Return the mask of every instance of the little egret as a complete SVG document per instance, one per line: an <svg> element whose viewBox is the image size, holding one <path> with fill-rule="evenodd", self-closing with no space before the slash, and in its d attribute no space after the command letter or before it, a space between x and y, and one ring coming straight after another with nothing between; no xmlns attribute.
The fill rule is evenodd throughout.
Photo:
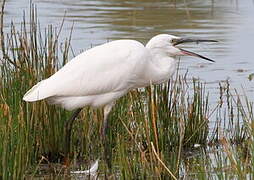
<svg viewBox="0 0 254 180"><path fill-rule="evenodd" d="M184 43L197 42L218 42L213 40L182 38L176 36L165 34L160 34L152 38L145 46L140 42L133 40L117 40L100 45L90 49L82 53L74 58L49 78L39 82L34 86L24 95L23 100L30 102L46 99L51 104L56 104L68 110L76 110L70 119L66 122L66 152L69 154L71 130L73 122L83 107L88 105L94 107L104 107L104 117L102 131L102 138L105 139L105 133L107 126L107 118L116 100L123 96L132 89L136 88L145 87L151 84L157 84L167 82L176 70L176 57L186 55L198 57L213 62L215 61L201 55L177 47L177 45Z"/></svg>

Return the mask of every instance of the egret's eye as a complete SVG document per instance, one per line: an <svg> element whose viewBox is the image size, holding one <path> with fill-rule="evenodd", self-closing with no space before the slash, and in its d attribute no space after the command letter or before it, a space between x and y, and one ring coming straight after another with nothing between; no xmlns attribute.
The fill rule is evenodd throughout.
<svg viewBox="0 0 254 180"><path fill-rule="evenodd" d="M177 41L177 39L171 39L170 41L171 45L172 43L174 46Z"/></svg>

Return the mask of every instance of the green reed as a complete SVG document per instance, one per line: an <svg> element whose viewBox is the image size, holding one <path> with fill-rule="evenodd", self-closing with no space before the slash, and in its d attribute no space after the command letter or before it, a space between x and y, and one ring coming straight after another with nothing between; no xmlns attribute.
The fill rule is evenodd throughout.
<svg viewBox="0 0 254 180"><path fill-rule="evenodd" d="M182 177L183 167L186 167L185 152L195 149L194 146L198 144L204 147L211 144L221 144L225 151L224 155L228 158L226 163L234 167L232 172L242 177L246 177L247 170L242 173L241 168L253 164L253 128L253 104L246 99L246 105L236 96L231 94L229 87L223 90L220 98L225 98L226 116L222 113L225 108L219 104L215 110L209 107L209 97L204 84L194 78L191 82L187 82L186 75L182 76L177 74L170 82L132 91L118 101L109 117L110 127L107 133L109 139L108 143L113 167L110 172L103 160L103 148L99 134L103 118L103 114L101 109L84 108L78 119L75 121L72 133L71 149L72 155L71 169L88 168L86 165L93 160L100 158L100 171L102 177L110 175L122 179L145 179L155 177L161 179ZM9 32L4 33L5 40L3 44L0 71L1 82L0 87L0 161L0 179L11 179L34 178L40 175L69 176L64 167L60 165L63 159L64 149L64 125L71 113L58 107L47 105L44 101L32 103L22 101L23 96L26 91L39 81L50 76L65 64L70 58L69 52L71 35L64 43L64 47L60 50L60 32L63 25L58 29L50 26L46 29L40 29L35 9L31 8L29 22L23 21L19 30L12 24ZM243 167L240 161L233 160L241 157L232 147L233 142L244 145L250 160ZM201 179L211 175L208 169L214 170L214 167L200 166L193 166L197 173L196 177ZM209 120L212 113L217 113L216 127L209 135ZM231 122L222 130L231 129L230 133L226 134L220 131L224 121ZM217 167L223 166L223 160L218 156ZM219 177L224 175L222 171L216 171L215 175ZM202 157L203 163L207 158ZM250 172L254 172L252 167ZM211 162L208 166L212 166Z"/></svg>
<svg viewBox="0 0 254 180"><path fill-rule="evenodd" d="M15 26L11 23L10 32L5 34L5 51L2 52L3 56L1 60L0 73L1 80L0 101L1 109L0 113L1 125L1 145L0 149L1 157L1 172L0 176L4 179L19 178L23 176L29 166L34 165L38 157L43 155L52 156L52 158L57 158L57 155L62 151L63 131L63 125L68 113L55 107L50 107L43 102L28 104L22 101L23 94L39 80L48 77L56 71L62 65L58 62L66 62L66 53L70 44L66 43L62 57L59 56L58 48L58 40L59 32L51 26L42 33L37 22L35 9L31 9L30 24L28 25L26 21L22 22L21 26L21 30L17 31Z"/></svg>

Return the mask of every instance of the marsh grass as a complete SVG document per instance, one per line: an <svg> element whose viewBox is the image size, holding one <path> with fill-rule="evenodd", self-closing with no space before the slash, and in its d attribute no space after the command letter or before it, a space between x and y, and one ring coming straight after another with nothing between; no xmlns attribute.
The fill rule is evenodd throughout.
<svg viewBox="0 0 254 180"><path fill-rule="evenodd" d="M50 107L43 102L28 104L22 101L23 94L40 79L46 78L52 74L61 66L58 62L66 62L65 55L69 45L67 42L61 58L58 52L59 49L58 40L59 33L51 25L42 33L36 19L36 11L31 9L31 16L29 24L24 20L21 25L20 31L17 31L13 23L10 28L10 32L5 34L5 50L3 58L1 60L1 99L0 103L1 107L1 140L2 144L1 149L1 176L5 179L20 178L24 175L28 167L32 166L37 160L37 158L43 155L52 160L58 159L63 147L62 143L63 139L63 129L64 121L68 116L69 113L55 107Z"/></svg>
<svg viewBox="0 0 254 180"><path fill-rule="evenodd" d="M113 165L111 173L102 159L102 145L99 136L103 114L101 109L84 108L81 114L75 123L72 133L71 149L72 157L71 169L87 169L91 161L101 157L100 170L102 178L110 174L113 178L130 179L142 179L153 178L164 179L169 178L176 179L181 178L188 173L197 173L192 176L199 179L217 176L221 178L235 176L243 178L253 172L253 160L254 156L253 137L253 104L245 98L245 106L239 95L232 95L228 86L221 88L221 96L215 109L210 110L209 103L209 97L204 84L194 78L191 83L186 81L186 75L177 75L170 82L132 91L118 101L109 117L110 127L107 133L109 138L108 144ZM70 42L71 36L62 43L59 39L62 26L58 29L51 26L45 29L41 29L36 16L36 11L32 6L29 22L23 21L19 30L12 24L9 32L4 34L5 40L3 44L0 68L1 85L0 92L0 155L1 159L0 168L0 179L16 179L33 178L49 175L63 177L70 177L61 164L65 148L64 143L64 125L71 113L58 107L47 105L44 101L33 103L26 103L21 100L26 91L39 81L50 76L66 63L69 59ZM214 147L218 145L222 149L215 158L206 157L207 145ZM195 145L201 145L204 156L196 158L188 158L185 153L195 151ZM209 130L209 119L213 113L217 113L216 125L210 135ZM239 150L233 146L234 142L244 147ZM230 166L230 176L226 172L224 166ZM242 157L246 157L243 162Z"/></svg>

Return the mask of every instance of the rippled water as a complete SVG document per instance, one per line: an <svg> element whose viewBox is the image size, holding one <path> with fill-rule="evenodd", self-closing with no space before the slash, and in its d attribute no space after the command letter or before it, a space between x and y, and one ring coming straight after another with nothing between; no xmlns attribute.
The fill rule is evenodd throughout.
<svg viewBox="0 0 254 180"><path fill-rule="evenodd" d="M185 46L185 48L202 54L216 60L216 63L208 63L199 59L187 57L182 58L181 63L181 72L189 71L189 77L197 77L207 82L207 88L211 94L215 94L219 93L218 86L219 81L229 80L231 87L237 88L239 91L243 88L250 98L254 100L254 78L251 82L248 78L250 74L254 73L254 48L253 44L254 40L254 4L252 0L226 0L222 1L206 0L187 0L175 3L168 0L149 0L145 1L131 0L127 1L119 0L101 1L103 0L75 0L71 1L67 0L33 0L38 9L38 16L40 21L41 27L45 27L49 24L60 26L63 16L66 12L66 20L63 32L63 37L68 36L73 22L74 22L74 31L72 41L73 48L76 54L83 50L110 40L119 39L135 39L145 43L154 35L162 33L167 33L179 36L209 38L221 41L215 44L190 44ZM6 7L6 18L5 27L13 20L16 23L20 22L23 12L29 13L29 1L25 0L9 0Z"/></svg>
<svg viewBox="0 0 254 180"><path fill-rule="evenodd" d="M219 43L207 44L189 44L184 47L187 49L202 54L216 60L216 63L211 63L198 59L190 57L185 57L181 59L181 73L185 73L188 68L189 77L195 77L207 82L207 88L212 97L212 105L216 105L218 99L219 87L218 83L229 79L232 88L237 88L241 93L243 88L250 100L254 101L254 76L252 81L247 78L254 72L254 0L243 0L239 1L235 0L184 0L180 2L174 3L174 0L148 0L144 1L136 0L130 0L126 1L120 0L56 0L33 0L37 7L41 28L45 27L49 24L59 27L62 21L64 15L66 12L65 24L62 33L62 37L68 37L73 23L74 23L74 31L72 37L72 46L76 55L81 51L110 40L121 39L135 39L145 43L154 35L162 33L167 33L185 37L207 38L219 40ZM18 25L21 21L24 13L28 14L30 4L28 0L8 0L6 7L5 22L6 32L11 21Z"/></svg>

